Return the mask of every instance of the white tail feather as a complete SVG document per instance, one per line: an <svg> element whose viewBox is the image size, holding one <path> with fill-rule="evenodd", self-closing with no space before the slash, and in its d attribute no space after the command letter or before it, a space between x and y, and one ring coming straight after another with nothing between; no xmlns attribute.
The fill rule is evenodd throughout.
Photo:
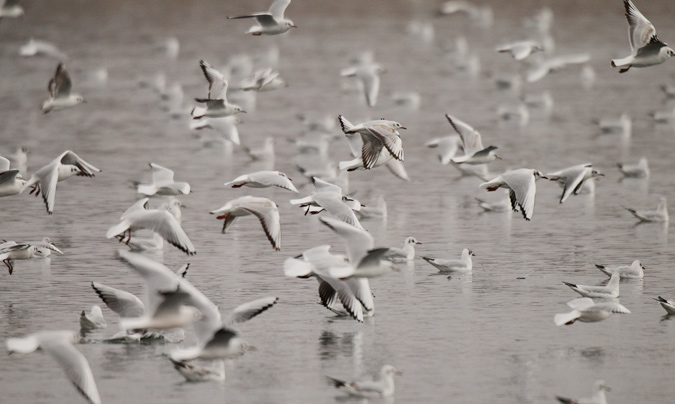
<svg viewBox="0 0 675 404"><path fill-rule="evenodd" d="M580 317L581 313L577 310L573 310L573 311L567 313L563 313L557 314L554 317L554 321L557 327L558 326L559 326L567 324L575 320Z"/></svg>

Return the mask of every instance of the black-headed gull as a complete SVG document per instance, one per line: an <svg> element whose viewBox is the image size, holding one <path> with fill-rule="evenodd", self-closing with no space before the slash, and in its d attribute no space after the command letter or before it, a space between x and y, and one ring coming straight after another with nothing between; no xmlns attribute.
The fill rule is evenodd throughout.
<svg viewBox="0 0 675 404"><path fill-rule="evenodd" d="M620 134L627 138L631 137L632 131L632 118L628 114L624 112L618 117L620 118L610 117L602 118L595 121L595 122L601 129L602 133L607 134L613 133Z"/></svg>
<svg viewBox="0 0 675 404"><path fill-rule="evenodd" d="M650 173L648 165L648 161L646 157L642 157L637 164L626 164L618 163L617 165L620 171L624 177L641 178L648 178Z"/></svg>
<svg viewBox="0 0 675 404"><path fill-rule="evenodd" d="M278 171L261 171L253 173L245 174L240 176L231 181L224 183L224 186L230 186L233 188L238 188L245 186L255 188L266 188L274 186L294 192L298 192L292 181L285 173Z"/></svg>
<svg viewBox="0 0 675 404"><path fill-rule="evenodd" d="M266 92L275 90L289 86L279 75L279 72L272 71L272 68L268 68L255 72L252 78L244 81L240 84L241 90L246 91Z"/></svg>
<svg viewBox="0 0 675 404"><path fill-rule="evenodd" d="M595 380L593 387L593 396L589 398L574 399L558 396L556 397L558 401L564 404L607 404L605 393L607 391L611 391L611 388L605 384L604 380Z"/></svg>
<svg viewBox="0 0 675 404"><path fill-rule="evenodd" d="M280 218L277 204L269 199L260 197L244 196L228 202L221 207L208 213L218 215L216 219L224 219L222 230L223 235L229 229L237 217L252 215L256 216L259 220L268 239L275 250L280 250L281 244L281 229Z"/></svg>
<svg viewBox="0 0 675 404"><path fill-rule="evenodd" d="M10 169L10 161L0 155L0 197L12 196L20 193L26 182L22 177L18 169Z"/></svg>
<svg viewBox="0 0 675 404"><path fill-rule="evenodd" d="M675 301L671 301L664 298L660 296L658 296L658 297L653 300L655 300L659 302L661 306L665 309L668 315L675 315Z"/></svg>
<svg viewBox="0 0 675 404"><path fill-rule="evenodd" d="M43 258L40 252L49 249L63 255L63 253L51 243L40 243L40 245L34 245L27 243L17 243L13 241L5 241L0 244L0 259L7 267L10 275L12 274L14 269L12 261L15 260L22 260L34 258Z"/></svg>
<svg viewBox="0 0 675 404"><path fill-rule="evenodd" d="M16 18L24 16L24 10L19 4L20 0L0 0L0 20L3 18Z"/></svg>
<svg viewBox="0 0 675 404"><path fill-rule="evenodd" d="M81 158L74 152L67 150L47 165L36 171L28 181L23 186L21 192L25 191L28 188L32 188L30 193L38 196L42 191L42 196L48 213L52 215L54 207L57 183L76 175L79 176L93 177L95 172L100 172L102 171Z"/></svg>
<svg viewBox="0 0 675 404"><path fill-rule="evenodd" d="M360 134L363 145L359 157L351 161L343 161L338 164L340 170L370 169L385 164L392 159L403 161L404 157L403 146L398 129L407 129L396 121L384 120L385 119L365 122L357 125L354 125L341 115L338 116L343 132L346 136Z"/></svg>
<svg viewBox="0 0 675 404"><path fill-rule="evenodd" d="M63 252L56 247L49 237L44 237L41 241L37 242L30 242L28 243L36 247L37 247L36 255L42 258L45 258L51 256L52 250L60 255L63 255Z"/></svg>
<svg viewBox="0 0 675 404"><path fill-rule="evenodd" d="M491 202L478 198L474 198L481 209L486 212L503 212L511 209L510 201L508 196L508 191L505 195L507 197L496 202Z"/></svg>
<svg viewBox="0 0 675 404"><path fill-rule="evenodd" d="M615 298L619 296L620 290L620 275L617 273L612 273L609 281L606 286L596 286L582 285L565 282L563 283L582 296L592 298Z"/></svg>
<svg viewBox="0 0 675 404"><path fill-rule="evenodd" d="M49 80L48 89L50 94L50 98L42 103L41 108L45 114L53 110L59 110L74 106L86 101L84 99L80 94L71 93L72 85L71 79L62 62L57 67L54 76Z"/></svg>
<svg viewBox="0 0 675 404"><path fill-rule="evenodd" d="M351 396L366 398L384 398L394 396L395 390L394 375L401 375L401 372L397 371L395 367L391 365L385 365L381 368L378 380L349 381L345 381L327 376L329 382L337 388L347 393Z"/></svg>
<svg viewBox="0 0 675 404"><path fill-rule="evenodd" d="M137 189L138 193L148 196L156 195L167 196L186 194L190 194L190 185L186 182L174 182L174 171L154 163L149 163L152 170L152 184L138 184Z"/></svg>
<svg viewBox="0 0 675 404"><path fill-rule="evenodd" d="M479 6L471 3L471 2L463 0L452 0L441 4L439 11L441 15L452 15L461 13L465 13L472 20L480 26L484 28L489 28L493 22L493 12L491 6Z"/></svg>
<svg viewBox="0 0 675 404"><path fill-rule="evenodd" d="M126 234L128 243L131 239L131 233L136 230L145 229L155 232L161 236L168 242L187 254L192 255L196 253L195 247L181 226L179 210L180 202L175 199L169 202L167 206L154 209L148 209L148 198L143 198L131 206L120 218L121 222L107 230L106 238L112 238L121 234L120 242L124 241Z"/></svg>
<svg viewBox="0 0 675 404"><path fill-rule="evenodd" d="M92 404L101 404L101 401L94 377L89 364L85 356L76 349L72 344L79 342L80 339L77 333L70 331L46 331L29 335L22 338L8 338L6 342L7 349L12 353L13 352L25 354L33 352L39 348L48 353L63 369L67 377L73 384L80 394Z"/></svg>
<svg viewBox="0 0 675 404"><path fill-rule="evenodd" d="M451 158L451 161L456 164L467 164L476 165L485 164L500 158L494 151L498 148L494 146L483 148L482 138L479 132L464 122L446 113L447 120L460 137L465 154L464 156Z"/></svg>
<svg viewBox="0 0 675 404"><path fill-rule="evenodd" d="M324 210L331 215L351 225L363 229L353 209L361 209L360 203L352 198L342 194L341 189L339 193L333 190L324 190L303 198L290 200L290 204L299 206L305 209L305 215L308 213L317 214Z"/></svg>
<svg viewBox="0 0 675 404"><path fill-rule="evenodd" d="M415 256L415 250L414 245L423 243L417 241L416 237L407 237L404 241L402 248L396 248L390 247L386 253L384 254L383 258L389 260L393 262L399 262L412 261Z"/></svg>
<svg viewBox="0 0 675 404"><path fill-rule="evenodd" d="M520 209L526 221L531 220L533 214L536 192L536 180L540 178L547 179L541 172L533 169L522 168L506 172L487 182L480 184L480 187L490 191L494 191L501 187L506 188L510 190L509 195L511 202L512 209L516 212Z"/></svg>
<svg viewBox="0 0 675 404"><path fill-rule="evenodd" d="M560 199L561 204L572 194L577 195L580 193L584 185L585 181L598 176L603 176L605 175L592 168L592 164L580 164L557 171L553 173L547 173L546 176L549 180L559 182L563 187L563 192Z"/></svg>
<svg viewBox="0 0 675 404"><path fill-rule="evenodd" d="M84 309L81 313L79 318L80 326L80 333L86 333L93 330L106 328L106 323L101 309L98 305L94 305L88 314Z"/></svg>
<svg viewBox="0 0 675 404"><path fill-rule="evenodd" d="M630 208L623 207L627 210L642 222L669 222L669 217L667 207L667 202L665 197L661 197L658 205L656 209L652 211L646 210L637 210Z"/></svg>
<svg viewBox="0 0 675 404"><path fill-rule="evenodd" d="M441 272L463 272L467 273L472 271L472 259L471 257L475 255L471 249L464 248L461 254L460 260L435 259L436 258L422 257L422 258Z"/></svg>
<svg viewBox="0 0 675 404"><path fill-rule="evenodd" d="M106 305L109 308L123 318L128 318L139 317L143 315L145 311L145 305L138 297L128 292L96 282L92 282L91 285L94 290L101 299Z"/></svg>
<svg viewBox="0 0 675 404"><path fill-rule="evenodd" d="M614 313L627 314L632 313L626 307L619 303L617 299L600 300L596 302L592 299L587 297L573 299L566 304L573 309L572 312L556 314L554 317L554 322L557 326L566 325L570 325L577 321L586 322L596 322L604 320Z"/></svg>
<svg viewBox="0 0 675 404"><path fill-rule="evenodd" d="M200 66L209 85L209 90L206 98L195 98L195 101L206 104L206 108L200 107L193 107L191 114L194 119L201 119L205 117L220 118L229 116L240 113L247 113L239 105L230 104L227 100L227 95L228 83L222 73L215 69L209 64L203 60L200 60Z"/></svg>
<svg viewBox="0 0 675 404"><path fill-rule="evenodd" d="M229 19L237 19L254 18L258 24L257 26L253 26L246 32L256 36L265 35L278 35L286 32L292 28L298 28L291 20L284 17L284 13L286 9L291 2L291 0L275 0L272 4L268 12L264 13L257 13L249 15L226 17Z"/></svg>
<svg viewBox="0 0 675 404"><path fill-rule="evenodd" d="M357 216L361 219L367 219L371 218L386 219L388 214L387 209L387 205L383 195L380 195L377 200L375 206L362 206L360 210L356 211Z"/></svg>
<svg viewBox="0 0 675 404"><path fill-rule="evenodd" d="M508 53L516 60L523 60L532 54L538 51L544 51L543 47L538 41L530 40L521 40L523 41L518 41L501 45L496 48L496 51L502 53Z"/></svg>
<svg viewBox="0 0 675 404"><path fill-rule="evenodd" d="M610 276L615 273L619 274L621 279L642 279L644 276L644 270L645 268L639 260L634 260L630 266L628 265L608 266L596 264L595 265L598 269L607 275Z"/></svg>
<svg viewBox="0 0 675 404"><path fill-rule="evenodd" d="M629 26L629 40L631 48L631 54L624 58L611 60L611 66L620 68L619 73L623 73L627 71L632 67L646 67L662 63L668 59L675 56L675 51L665 43L660 40L656 35L655 27L635 6L631 0L624 0L625 13Z"/></svg>

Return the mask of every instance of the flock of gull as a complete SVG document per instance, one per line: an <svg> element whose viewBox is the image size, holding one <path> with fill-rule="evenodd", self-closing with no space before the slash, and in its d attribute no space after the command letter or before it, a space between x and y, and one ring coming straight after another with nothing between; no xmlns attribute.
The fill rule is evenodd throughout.
<svg viewBox="0 0 675 404"><path fill-rule="evenodd" d="M278 299L272 295L242 304L224 316L216 305L190 282L187 265L175 271L149 257L163 250L165 242L192 256L198 251L183 228L180 197L191 192L190 183L176 181L172 169L150 162L151 183L135 183L137 193L144 196L123 212L118 224L112 224L105 237L117 239L122 247L117 253L147 284L144 298L96 281L90 285L108 309L119 315L119 331L105 342L130 343L159 340L182 341L183 329L193 329L197 344L172 351L168 360L188 381L225 380L224 360L242 355L249 347L234 327L273 307ZM383 198L367 207L347 191L347 173L356 170L373 170L385 165L398 179L409 180L404 163L404 124L384 118L355 123L336 113L335 118L307 120L311 135L293 140L300 151L325 155L337 121L352 151L333 171L298 168L313 183L314 193L289 200L307 215L318 215L320 222L343 239L346 255L333 253L329 245L315 246L285 260L282 268L288 278L317 279L319 302L330 311L362 323L375 314L371 280L400 270L396 264L414 260L416 237L406 237L402 248L379 247L374 238L361 224L362 219L387 217L387 208ZM429 141L426 145L435 151L442 165L451 165L463 175L480 178L479 188L491 192L503 188L508 196L497 203L476 198L483 211L518 211L527 222L534 218L537 179L548 179L562 186L561 204L574 195L593 191L594 178L605 175L586 162L549 173L529 168L518 168L490 176L487 165L503 157L497 154L498 147L484 142L480 133L458 117L447 113L445 117L455 134ZM216 141L240 145L236 116L247 111L233 102L251 102L244 94L282 90L287 84L271 66L264 67L233 85L236 68L218 69L204 60L197 61L206 80L206 93L190 109L182 109L182 88L166 87L162 77L146 85L157 87L170 114L190 118L192 130L217 132ZM80 393L93 404L102 402L86 358L74 347L89 331L107 327L102 308L94 305L90 312L81 312L80 333L68 331L46 331L6 340L8 351L25 354L42 348L57 361ZM24 149L13 155L0 158L0 197L11 197L26 192L42 198L48 214L55 214L57 184L74 176L93 177L102 171L69 149L24 180L28 160ZM645 268L638 259L630 265L595 265L610 278L604 287L564 282L581 297L567 302L572 311L554 315L555 325L602 321L614 313L627 314L631 311L619 302L620 279L643 279ZM623 1L629 26L630 56L610 61L621 73L658 64L674 56L675 52L656 36L655 28L630 0ZM238 217L255 216L274 251L283 248L279 204L269 198L244 195L208 212L222 222L222 233L227 234ZM368 52L355 58L340 74L359 90L368 108L377 104L382 68ZM547 33L552 19L551 10L545 9L529 22L535 26L538 38L500 45L495 50L521 62L553 46ZM374 381L345 381L328 377L330 383L350 395L362 397L388 397L394 395L394 376L401 373L392 365L384 365ZM48 83L49 97L40 107L45 114L74 107L86 100L72 91L73 84L64 64L60 62ZM246 32L255 36L282 35L297 26L283 15L292 0L275 0L268 11L228 19L252 19L257 23ZM12 275L16 261L64 253L47 238L39 242L2 241L0 257ZM223 184L227 187L279 188L294 194L301 193L285 172L269 170L243 174ZM567 65L587 63L588 55L546 58L525 74L525 82L534 82ZM444 274L472 272L474 251L465 247L457 259L422 257L429 264ZM479 24L490 24L493 10L462 1L448 1L439 10L443 15L463 13ZM663 197L655 210L626 209L641 222L668 222L667 202ZM63 60L64 54L53 44L32 39L20 50L23 56L43 54ZM624 177L649 177L648 159L643 158L636 164L618 164ZM624 115L618 120L600 120L602 130L630 133L631 119ZM18 17L24 13L17 0L0 0L0 19ZM592 398L579 401L558 397L564 403L605 403L606 383L597 380ZM260 150L244 149L255 160L271 160L274 155L274 138L269 138ZM527 123L527 110L505 106L498 112L501 117ZM551 108L553 100L548 94L524 100L526 105ZM659 296L657 300L669 314L675 314L675 302ZM412 94L400 94L399 102L414 106L419 100ZM410 26L419 35L425 35L425 26ZM503 86L514 86L514 82L496 83ZM591 78L593 70L583 70Z"/></svg>

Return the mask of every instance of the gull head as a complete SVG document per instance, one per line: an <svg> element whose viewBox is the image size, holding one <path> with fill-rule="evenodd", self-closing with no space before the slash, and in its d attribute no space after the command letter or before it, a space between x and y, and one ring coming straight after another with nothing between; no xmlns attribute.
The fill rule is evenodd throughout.
<svg viewBox="0 0 675 404"><path fill-rule="evenodd" d="M297 26L290 20L286 20L283 25L289 28L297 28Z"/></svg>
<svg viewBox="0 0 675 404"><path fill-rule="evenodd" d="M236 113L247 113L244 109L238 106L234 106L233 109L235 112Z"/></svg>
<svg viewBox="0 0 675 404"><path fill-rule="evenodd" d="M392 120L390 124L392 128L397 130L398 129L407 129L406 127L402 125L399 122L393 121Z"/></svg>
<svg viewBox="0 0 675 404"><path fill-rule="evenodd" d="M661 54L668 58L673 57L675 57L675 50L674 50L670 47L666 47L668 46L661 48Z"/></svg>
<svg viewBox="0 0 675 404"><path fill-rule="evenodd" d="M85 103L87 102L83 97L79 95L75 95L74 99L76 103L77 104L81 103Z"/></svg>
<svg viewBox="0 0 675 404"><path fill-rule="evenodd" d="M543 173L537 170L533 170L533 174L535 178L535 180L542 179L549 179Z"/></svg>
<svg viewBox="0 0 675 404"><path fill-rule="evenodd" d="M381 375L384 376L402 375L402 372L398 371L394 366L390 365L384 365L382 369L381 370Z"/></svg>
<svg viewBox="0 0 675 404"><path fill-rule="evenodd" d="M414 237L407 237L405 241L406 244L422 244L422 243L417 241Z"/></svg>
<svg viewBox="0 0 675 404"><path fill-rule="evenodd" d="M591 177L594 177L603 176L605 175L597 170L593 169L591 173Z"/></svg>

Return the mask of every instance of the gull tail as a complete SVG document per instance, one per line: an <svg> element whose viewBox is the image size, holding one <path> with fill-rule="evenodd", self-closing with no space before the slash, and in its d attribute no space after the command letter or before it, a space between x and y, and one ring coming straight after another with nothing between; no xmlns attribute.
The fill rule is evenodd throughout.
<svg viewBox="0 0 675 404"><path fill-rule="evenodd" d="M360 167L362 167L362 160L359 158L358 158L348 161L340 161L338 164L338 169L342 171L346 170L351 171L355 170Z"/></svg>
<svg viewBox="0 0 675 404"><path fill-rule="evenodd" d="M206 108L198 107L193 107L193 108L190 113L194 120L195 119L200 119L204 117L206 112Z"/></svg>
<svg viewBox="0 0 675 404"><path fill-rule="evenodd" d="M310 276L312 272L312 265L308 262L299 259L293 258L288 258L284 263L284 274L289 277L296 277L305 278Z"/></svg>
<svg viewBox="0 0 675 404"><path fill-rule="evenodd" d="M618 67L622 67L629 66L631 61L633 57L629 56L624 58L618 59L612 59L610 65L615 68Z"/></svg>
<svg viewBox="0 0 675 404"><path fill-rule="evenodd" d="M565 313L556 314L554 317L554 321L556 326L567 325L571 325L580 317L581 313L577 310L572 310L571 312Z"/></svg>

